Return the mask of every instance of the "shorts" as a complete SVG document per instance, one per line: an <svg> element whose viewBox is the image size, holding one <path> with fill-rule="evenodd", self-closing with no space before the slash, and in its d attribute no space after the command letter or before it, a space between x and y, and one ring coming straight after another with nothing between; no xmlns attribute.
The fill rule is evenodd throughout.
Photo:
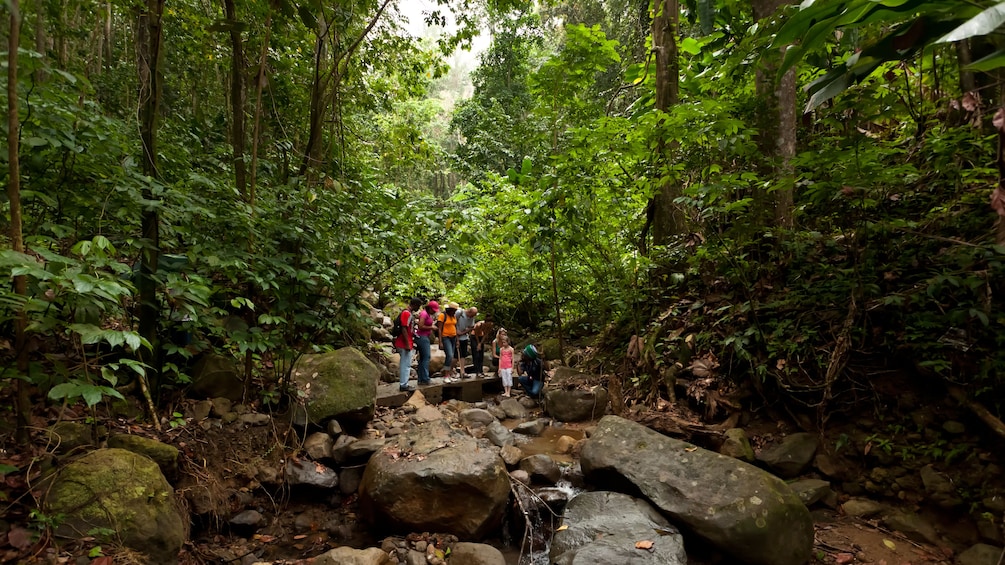
<svg viewBox="0 0 1005 565"><path fill-rule="evenodd" d="M467 358L469 354L469 339L462 339L458 338L458 358L463 359Z"/></svg>
<svg viewBox="0 0 1005 565"><path fill-rule="evenodd" d="M503 386L507 388L511 388L513 384L512 368L508 368L506 369L499 369L499 375L501 379Z"/></svg>

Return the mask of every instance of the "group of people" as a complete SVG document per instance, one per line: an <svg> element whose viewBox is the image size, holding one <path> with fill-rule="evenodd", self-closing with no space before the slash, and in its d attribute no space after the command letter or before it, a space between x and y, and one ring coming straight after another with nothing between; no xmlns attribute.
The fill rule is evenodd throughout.
<svg viewBox="0 0 1005 565"><path fill-rule="evenodd" d="M393 341L399 356L399 390L403 392L415 391L414 387L409 386L410 369L413 353L418 350L417 374L419 385L431 384L429 365L433 340L438 338L445 355L443 377L446 384L456 380L483 376L485 348L490 345L493 365L498 367L498 373L504 388L503 396L510 397L513 384L513 371L516 367L519 381L529 396L538 397L543 387L544 367L537 349L532 345L524 347L519 365L514 367L514 349L509 341L508 332L501 327L497 330L490 313L484 321L477 320L479 310L473 306L463 310L456 302L449 302L442 313L437 300L429 300L424 306L421 299L412 298L407 309L398 314L396 322L402 328ZM465 368L469 353L472 359L472 370Z"/></svg>

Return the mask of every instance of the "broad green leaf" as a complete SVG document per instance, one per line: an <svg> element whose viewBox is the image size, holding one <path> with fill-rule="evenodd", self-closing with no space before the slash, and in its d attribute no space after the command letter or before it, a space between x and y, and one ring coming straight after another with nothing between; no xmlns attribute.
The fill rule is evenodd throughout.
<svg viewBox="0 0 1005 565"><path fill-rule="evenodd" d="M680 50L691 55L696 55L700 54L701 50L701 46L699 42L695 39L691 37L687 37L680 42Z"/></svg>
<svg viewBox="0 0 1005 565"><path fill-rule="evenodd" d="M961 25L936 41L936 43L942 43L959 41L973 37L987 35L996 30L1005 23L1005 1L985 10Z"/></svg>
<svg viewBox="0 0 1005 565"><path fill-rule="evenodd" d="M978 60L966 66L963 70L985 72L1000 68L1005 66L1005 49L1001 49Z"/></svg>

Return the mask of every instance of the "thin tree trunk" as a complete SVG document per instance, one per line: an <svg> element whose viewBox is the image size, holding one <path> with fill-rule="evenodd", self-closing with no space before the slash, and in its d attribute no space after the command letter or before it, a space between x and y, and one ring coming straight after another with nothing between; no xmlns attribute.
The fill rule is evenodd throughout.
<svg viewBox="0 0 1005 565"><path fill-rule="evenodd" d="M45 23L44 6L41 1L36 0L35 28L35 51L42 55L44 60L47 54L47 40ZM43 82L47 77L45 71L40 68L35 73L37 82Z"/></svg>
<svg viewBox="0 0 1005 565"><path fill-rule="evenodd" d="M112 68L112 59L113 25L113 13L111 1L107 1L105 5L104 34L103 32L103 46L104 68L106 71Z"/></svg>
<svg viewBox="0 0 1005 565"><path fill-rule="evenodd" d="M145 174L155 182L158 178L156 134L162 80L160 70L162 39L162 19L164 0L147 0L146 10L139 15L137 41L139 84L139 114L140 132L143 155L142 168ZM159 259L159 217L156 207L147 207L142 214L142 232L144 245L138 287L140 303L139 334L150 342L152 349L148 355L140 354L141 358L153 373L155 379L140 379L151 417L158 430L161 428L153 405L149 383L159 384L159 346L158 333L160 313L156 297L157 288L156 277ZM143 198L149 201L156 199L149 185L143 189Z"/></svg>
<svg viewBox="0 0 1005 565"><path fill-rule="evenodd" d="M17 87L18 55L20 24L19 0L10 0L9 6L10 16L9 20L7 93L8 105L8 181L7 192L10 208L10 238L13 251L24 254L20 192L19 145L19 123ZM29 431L31 406L28 390L28 385L23 378L16 378L16 439L19 445L28 445L30 441ZM15 340L16 362L19 376L26 376L28 371L28 362L26 332L27 324L27 313L23 306L15 319ZM23 297L27 295L25 275L14 276L14 293Z"/></svg>
<svg viewBox="0 0 1005 565"><path fill-rule="evenodd" d="M758 144L763 155L772 162L772 170L779 185L772 198L764 194L759 195L764 208L773 207L773 214L762 208L762 218L772 218L775 224L784 227L792 227L794 173L791 163L796 153L796 78L794 69L789 70L776 85L775 79L784 49L761 60L766 62L757 71L755 82L760 111ZM752 3L754 19L759 21L771 16L782 6L786 4L786 0L756 0Z"/></svg>
<svg viewBox="0 0 1005 565"><path fill-rule="evenodd" d="M676 39L679 16L679 7L678 0L655 0L652 30L656 85L655 98L655 110L665 112L679 102L679 54ZM653 242L659 245L669 244L675 235L685 232L685 219L682 209L675 201L681 194L680 185L670 178L660 185L649 204ZM669 162L672 145L661 132L657 143L656 170L657 179L668 177Z"/></svg>
<svg viewBox="0 0 1005 565"><path fill-rule="evenodd" d="M248 202L246 165L244 160L245 142L245 119L244 102L245 98L244 71L244 55L241 34L236 25L237 18L234 0L224 0L226 18L232 23L230 33L232 56L230 90L230 99L232 114L231 132L236 185L239 193L246 202Z"/></svg>
<svg viewBox="0 0 1005 565"><path fill-rule="evenodd" d="M255 215L256 189L258 154L261 135L260 124L262 109L262 101L268 53L268 49L270 42L272 13L270 9L265 25L266 32L262 47L256 81L256 96L252 146L251 166L249 188L249 206L252 219Z"/></svg>

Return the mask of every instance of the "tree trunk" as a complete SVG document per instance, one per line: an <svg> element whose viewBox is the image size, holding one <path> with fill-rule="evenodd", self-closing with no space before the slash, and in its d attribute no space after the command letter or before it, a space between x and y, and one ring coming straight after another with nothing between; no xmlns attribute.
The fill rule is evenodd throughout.
<svg viewBox="0 0 1005 565"><path fill-rule="evenodd" d="M232 114L231 132L236 185L238 192L244 200L248 203L246 166L244 161L245 141L245 120L244 103L245 99L243 42L237 26L232 24L230 35L232 55L230 93L230 99ZM237 19L234 0L224 0L226 19L236 25Z"/></svg>
<svg viewBox="0 0 1005 565"><path fill-rule="evenodd" d="M319 27L315 43L314 64L315 64L310 96L309 111L309 130L307 143L304 149L304 158L299 171L301 176L307 172L308 168L315 167L320 163L321 136L323 123L323 116L326 109L327 91L326 85L328 81L329 74L323 71L323 65L327 58L327 42L328 26L323 16L318 19Z"/></svg>
<svg viewBox="0 0 1005 565"><path fill-rule="evenodd" d="M20 21L19 0L10 0L9 6L10 16L9 20L7 93L8 105L7 119L8 131L8 159L9 167L7 192L10 208L10 235L12 250L18 253L24 253L20 192L19 145L19 122L17 84L18 56ZM28 383L22 378L16 378L16 440L19 445L26 446L31 442L29 433L31 404L28 392ZM27 313L23 306L15 319L15 343L16 361L19 377L28 376L28 362L26 333L27 323ZM27 295L25 275L14 276L14 293L23 297Z"/></svg>
<svg viewBox="0 0 1005 565"><path fill-rule="evenodd" d="M162 19L164 0L147 0L145 10L139 14L137 29L137 42L139 89L139 119L142 150L142 170L152 180L143 190L143 198L149 202L156 199L151 185L158 179L156 133L162 80L160 68L162 40ZM139 333L153 346L148 355L141 352L140 357L148 366L153 378L141 379L153 421L159 430L159 423L150 400L150 388L156 390L159 383L159 345L158 334L160 310L157 300L157 284L156 277L159 259L159 217L157 208L149 206L143 211L142 222L143 249L138 287L140 304Z"/></svg>
<svg viewBox="0 0 1005 565"><path fill-rule="evenodd" d="M103 52L104 70L110 70L113 64L112 58L113 26L113 12L111 2L107 1L105 5L105 13L102 42L103 40Z"/></svg>
<svg viewBox="0 0 1005 565"><path fill-rule="evenodd" d="M679 17L679 7L678 0L655 0L652 27L652 41L655 65L655 110L665 112L679 102L679 57L676 39ZM683 211L675 201L681 194L680 186L675 180L670 179L660 185L649 204L653 242L658 245L670 244L674 236L685 232L686 226ZM657 178L668 178L671 145L661 132L657 141L656 168Z"/></svg>
<svg viewBox="0 0 1005 565"><path fill-rule="evenodd" d="M756 88L760 111L758 144L762 153L772 164L772 171L779 185L771 200L765 194L761 200L765 206L773 205L773 214L765 214L761 216L772 216L776 226L792 227L794 173L792 163L796 150L796 82L795 69L790 69L776 85L776 77L784 49L778 53L762 58L763 66L756 71ZM754 0L753 5L754 20L760 21L771 16L782 6L786 4L786 0Z"/></svg>
<svg viewBox="0 0 1005 565"><path fill-rule="evenodd" d="M256 81L256 95L252 146L251 165L249 189L249 205L252 219L255 215L258 150L261 136L260 125L262 110L262 99L263 91L266 80L266 70L268 54L268 49L270 42L272 13L270 9L265 25L266 33L262 47Z"/></svg>

